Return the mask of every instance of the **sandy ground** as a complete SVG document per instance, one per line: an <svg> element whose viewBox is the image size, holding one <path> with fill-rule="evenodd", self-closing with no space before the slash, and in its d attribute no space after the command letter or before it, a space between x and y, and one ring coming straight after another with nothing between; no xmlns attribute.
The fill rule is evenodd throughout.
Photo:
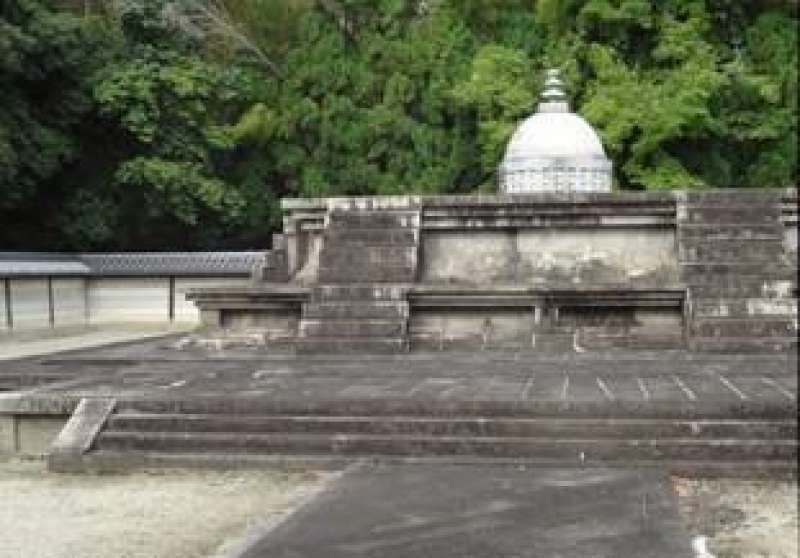
<svg viewBox="0 0 800 558"><path fill-rule="evenodd" d="M798 558L798 486L796 482L725 480L697 480L675 479L681 512L694 536L701 535L708 537L708 550L717 558Z"/></svg>
<svg viewBox="0 0 800 558"><path fill-rule="evenodd" d="M252 534L279 522L298 506L318 493L332 475L322 473L286 473L263 471L214 472L181 471L119 475L60 475L47 472L42 461L15 460L0 461L0 558L180 558L225 557L235 550Z"/></svg>

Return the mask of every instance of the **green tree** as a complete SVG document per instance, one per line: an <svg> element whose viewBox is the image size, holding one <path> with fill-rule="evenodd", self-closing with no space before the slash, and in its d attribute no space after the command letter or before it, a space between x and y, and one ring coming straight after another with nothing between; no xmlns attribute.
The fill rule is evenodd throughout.
<svg viewBox="0 0 800 558"><path fill-rule="evenodd" d="M9 210L29 202L64 166L78 157L81 151L81 138L77 132L78 123L91 111L91 93L87 79L100 59L93 53L103 50L103 36L95 26L71 15L51 12L42 2L34 0L18 0L0 3L0 116L0 210Z"/></svg>

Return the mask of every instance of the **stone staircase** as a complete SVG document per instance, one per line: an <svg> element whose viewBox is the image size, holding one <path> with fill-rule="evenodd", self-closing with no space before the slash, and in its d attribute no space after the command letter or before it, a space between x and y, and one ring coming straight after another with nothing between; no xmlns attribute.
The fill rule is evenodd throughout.
<svg viewBox="0 0 800 558"><path fill-rule="evenodd" d="M408 351L408 328L409 309L404 286L415 281L418 263L420 214L416 210L379 210L350 209L346 210L332 210L329 214L319 258L318 286L313 289L309 301L303 305L299 329L298 350L302 352L337 352L354 351L388 353Z"/></svg>
<svg viewBox="0 0 800 558"><path fill-rule="evenodd" d="M355 459L561 465L567 466L648 465L666 466L677 471L729 474L797 474L797 417L785 409L739 406L736 419L718 410L672 405L645 411L640 407L612 407L585 402L572 406L557 402L492 402L385 399L292 401L243 399L205 399L117 401L85 453L72 460L51 456L51 467L62 470L115 463L121 466L202 464L227 466L281 462L340 464Z"/></svg>
<svg viewBox="0 0 800 558"><path fill-rule="evenodd" d="M797 324L796 271L787 259L783 245L784 226L781 220L781 194L764 191L730 196L713 192L684 194L678 205L677 234L679 257L683 278L688 287L687 330L691 349L730 352L785 350L796 346Z"/></svg>

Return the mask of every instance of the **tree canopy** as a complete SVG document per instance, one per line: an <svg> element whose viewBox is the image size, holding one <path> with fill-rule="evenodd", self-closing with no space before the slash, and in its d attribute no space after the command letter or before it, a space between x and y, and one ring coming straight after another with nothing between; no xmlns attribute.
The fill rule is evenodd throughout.
<svg viewBox="0 0 800 558"><path fill-rule="evenodd" d="M304 196L493 191L504 147L519 120L533 112L545 68L558 66L565 74L573 107L596 127L615 166L616 189L784 187L797 184L798 19L795 0L97 0L5 0L0 3L0 247L8 249L149 249L265 247L279 220L278 200L284 196Z"/></svg>

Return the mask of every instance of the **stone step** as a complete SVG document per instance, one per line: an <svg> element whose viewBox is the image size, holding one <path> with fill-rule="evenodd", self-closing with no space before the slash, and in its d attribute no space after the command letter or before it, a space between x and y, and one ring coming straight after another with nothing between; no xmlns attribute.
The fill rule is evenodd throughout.
<svg viewBox="0 0 800 558"><path fill-rule="evenodd" d="M329 228L363 228L409 229L419 228L420 222L419 212L409 212L382 210L369 211L361 210L353 210L351 211L332 211L329 215Z"/></svg>
<svg viewBox="0 0 800 558"><path fill-rule="evenodd" d="M734 260L725 262L715 261L693 263L687 262L681 263L681 272L686 278L705 277L712 277L722 275L747 276L768 278L773 277L791 277L794 271L785 263L777 262L769 263L757 262L759 263L742 262Z"/></svg>
<svg viewBox="0 0 800 558"><path fill-rule="evenodd" d="M681 245L686 248L709 249L717 249L722 251L735 250L745 247L750 250L762 249L763 250L783 250L783 236L774 236L776 237L759 238L710 239L705 236L682 238Z"/></svg>
<svg viewBox="0 0 800 558"><path fill-rule="evenodd" d="M388 354L403 353L408 351L408 341L403 337L398 335L393 337L389 336L376 337L372 336L324 336L302 337L296 338L296 348L298 352L319 354L328 353L334 354L356 352L375 354Z"/></svg>
<svg viewBox="0 0 800 558"><path fill-rule="evenodd" d="M694 320L691 325L690 332L693 336L717 338L734 337L788 337L797 334L796 323L794 319L746 318L704 318Z"/></svg>
<svg viewBox="0 0 800 558"><path fill-rule="evenodd" d="M487 419L494 418L579 418L595 420L614 419L723 420L733 416L740 420L797 420L796 400L762 400L735 401L721 400L700 405L690 402L673 400L659 401L654 400L643 406L641 400L618 400L613 402L596 400L565 401L559 400L433 399L399 395L378 397L338 397L282 400L260 396L224 397L193 397L162 399L119 400L116 409L119 414L136 413L225 414L243 416L266 415L341 416L361 416L378 417L395 416L435 418L470 417Z"/></svg>
<svg viewBox="0 0 800 558"><path fill-rule="evenodd" d="M626 332L616 333L605 331L592 331L582 330L577 340L578 350L628 349L635 350L676 349L686 347L684 333L652 333Z"/></svg>
<svg viewBox="0 0 800 558"><path fill-rule="evenodd" d="M780 204L773 203L771 204L757 204L750 206L719 206L693 205L685 206L678 214L679 226L684 223L723 224L766 224L780 222Z"/></svg>
<svg viewBox="0 0 800 558"><path fill-rule="evenodd" d="M692 421L660 419L585 419L532 418L420 417L391 416L385 417L363 416L303 416L289 415L265 416L123 413L112 415L107 424L108 429L114 431L166 432L305 433L348 434L390 434L440 436L606 438L749 438L754 439L779 438L794 439L797 434L797 421L787 420L759 421L733 420L698 420Z"/></svg>
<svg viewBox="0 0 800 558"><path fill-rule="evenodd" d="M692 300L696 299L723 298L730 299L737 298L741 299L762 298L777 300L785 300L793 296L793 291L797 288L790 277L766 278L759 276L748 276L722 275L718 276L700 275L685 279L688 285Z"/></svg>
<svg viewBox="0 0 800 558"><path fill-rule="evenodd" d="M364 282L387 283L412 283L416 280L417 270L416 264L412 265L353 266L354 265L345 266L336 262L335 265L329 266L320 265L318 275L320 283L345 283Z"/></svg>
<svg viewBox="0 0 800 558"><path fill-rule="evenodd" d="M406 333L406 319L386 320L369 319L353 320L327 319L317 319L315 320L302 320L300 324L300 335L308 337L401 337Z"/></svg>
<svg viewBox="0 0 800 558"><path fill-rule="evenodd" d="M707 206L724 207L728 206L768 204L768 205L781 203L785 196L785 192L772 190L738 190L734 191L721 189L723 190L691 191L683 193L683 203L688 204L702 204Z"/></svg>
<svg viewBox="0 0 800 558"><path fill-rule="evenodd" d="M784 352L798 349L797 336L787 337L770 336L764 337L749 336L745 337L708 337L692 336L689 342L691 350L710 352L727 353L732 354L766 352Z"/></svg>
<svg viewBox="0 0 800 558"><path fill-rule="evenodd" d="M391 245L370 246L356 245L347 244L326 244L320 256L329 256L336 259L344 259L357 257L366 261L381 263L386 261L390 262L395 260L402 261L416 261L418 250L417 246Z"/></svg>
<svg viewBox="0 0 800 558"><path fill-rule="evenodd" d="M606 461L595 459L587 460L579 454L568 459L524 458L506 458L471 456L353 456L315 454L255 454L223 452L210 452L100 451L95 451L78 456L48 455L48 471L65 473L101 473L118 474L138 470L150 471L158 469L193 468L205 468L220 470L279 468L283 470L321 470L340 471L354 463L421 465L431 466L443 464L542 467L611 467L621 465L617 460ZM689 478L734 478L751 480L755 478L795 480L798 472L797 463L792 461L747 459L734 461L704 460L657 460L638 459L625 461L624 467L668 469L672 475Z"/></svg>
<svg viewBox="0 0 800 558"><path fill-rule="evenodd" d="M574 351L575 339L575 332L534 332L532 343L533 349L538 352L556 353L569 352Z"/></svg>
<svg viewBox="0 0 800 558"><path fill-rule="evenodd" d="M367 284L329 285L322 285L312 288L309 299L313 302L348 301L369 301L367 300L405 301L407 289L402 286L382 284Z"/></svg>
<svg viewBox="0 0 800 558"><path fill-rule="evenodd" d="M691 311L694 319L713 318L771 317L797 318L798 309L797 300L788 298L766 298L755 297L751 298L693 298Z"/></svg>
<svg viewBox="0 0 800 558"><path fill-rule="evenodd" d="M689 264L697 264L719 262L735 262L740 264L757 262L762 263L780 262L784 257L785 252L782 244L771 242L752 242L748 243L743 241L736 246L722 246L706 243L700 246L682 246L679 255L679 260L682 265Z"/></svg>
<svg viewBox="0 0 800 558"><path fill-rule="evenodd" d="M342 247L331 250L323 250L319 258L320 274L324 268L325 272L344 273L348 274L355 279L363 272L375 273L387 268L399 270L403 270L407 273L416 269L417 265L417 254L408 254L392 253L388 251L380 252L360 251Z"/></svg>
<svg viewBox="0 0 800 558"><path fill-rule="evenodd" d="M419 230L406 228L354 228L336 227L327 229L325 233L326 242L333 244L342 244L376 246L384 245L401 246L417 246L419 243Z"/></svg>
<svg viewBox="0 0 800 558"><path fill-rule="evenodd" d="M372 435L265 434L245 433L187 433L111 431L105 430L95 441L94 450L199 452L218 451L249 453L279 453L353 455L396 455L419 456L442 455L469 455L489 457L528 457L566 459L583 454L583 460L614 460L622 462L632 459L709 459L728 461L761 459L768 460L797 460L797 439L768 440L731 438L711 439L681 438L654 439L650 437L639 439L624 439L496 437Z"/></svg>
<svg viewBox="0 0 800 558"><path fill-rule="evenodd" d="M387 320L398 319L407 319L409 314L409 304L404 301L393 301L371 300L356 301L340 300L342 301L309 302L302 305L301 313L303 319L383 319Z"/></svg>
<svg viewBox="0 0 800 558"><path fill-rule="evenodd" d="M705 224L701 223L693 224L681 223L677 229L677 237L680 243L695 242L700 242L704 243L721 241L722 242L749 241L769 241L782 242L784 234L784 226L778 222L770 224L747 224L743 223L719 224Z"/></svg>

